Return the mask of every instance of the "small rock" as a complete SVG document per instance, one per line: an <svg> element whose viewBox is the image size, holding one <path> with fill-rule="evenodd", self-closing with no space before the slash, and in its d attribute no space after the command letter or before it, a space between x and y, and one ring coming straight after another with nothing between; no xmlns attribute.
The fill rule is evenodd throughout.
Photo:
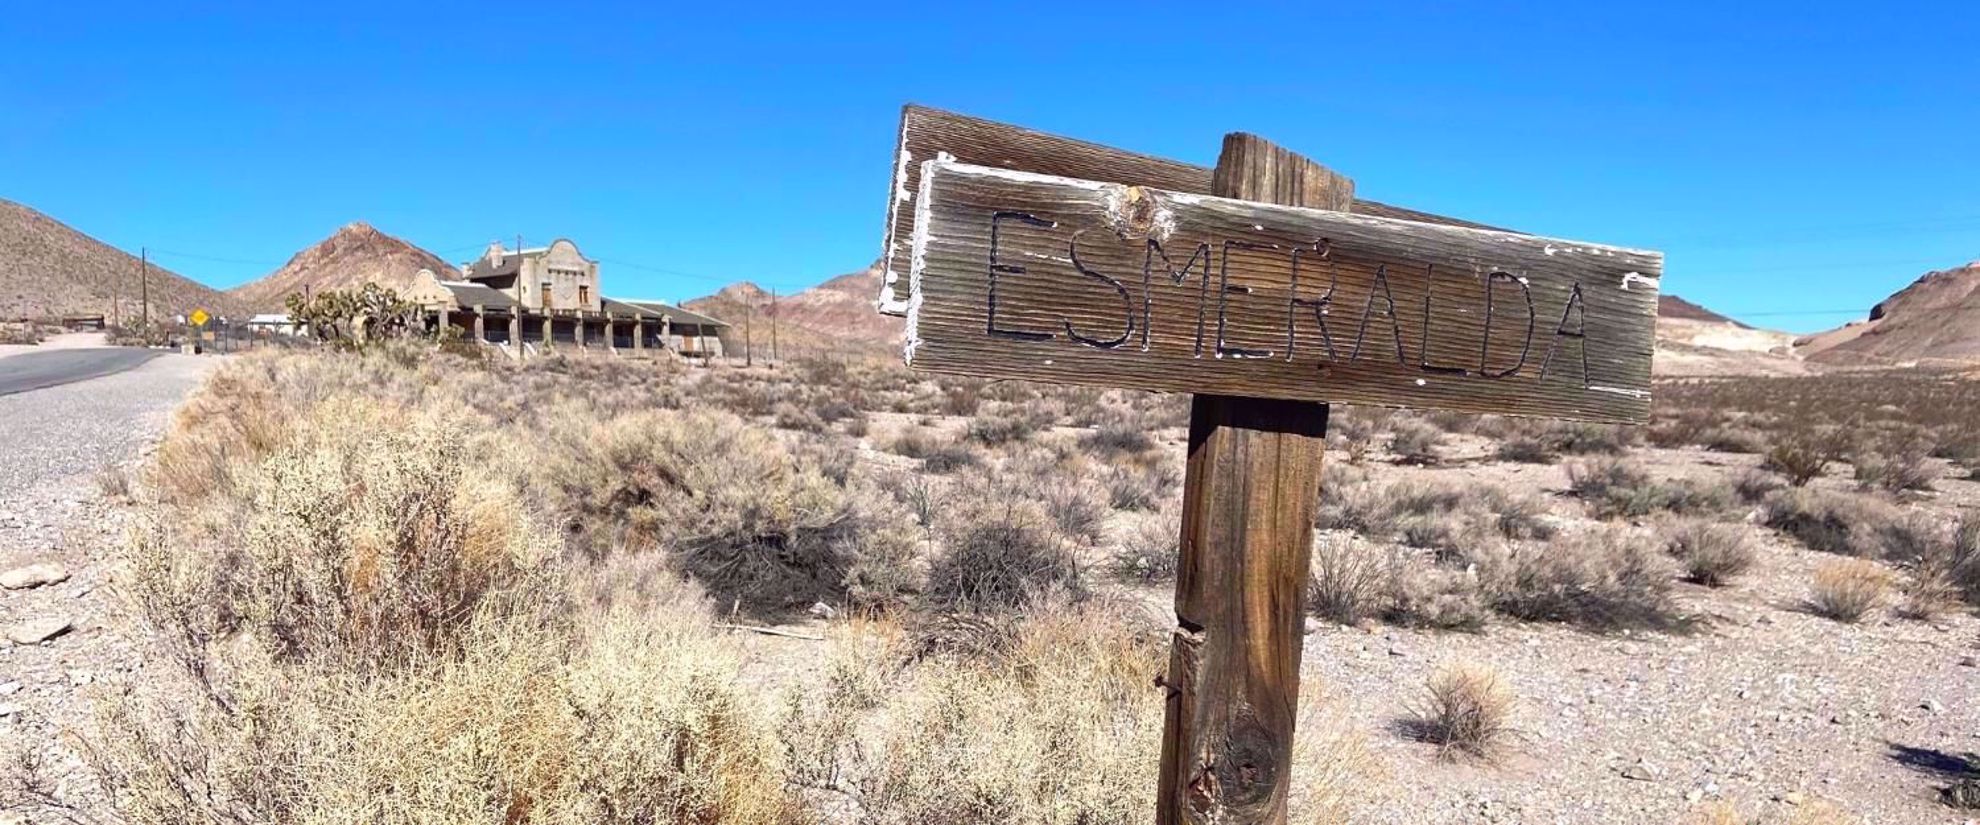
<svg viewBox="0 0 1980 825"><path fill-rule="evenodd" d="M16 813L0 812L0 825L32 825L31 821L23 814Z"/></svg>
<svg viewBox="0 0 1980 825"><path fill-rule="evenodd" d="M1388 654L1390 657L1401 658L1407 658L1407 653L1402 647L1391 645L1388 650Z"/></svg>
<svg viewBox="0 0 1980 825"><path fill-rule="evenodd" d="M10 717L19 713L22 709L19 705L11 703L0 703L0 718Z"/></svg>
<svg viewBox="0 0 1980 825"><path fill-rule="evenodd" d="M1655 765L1644 761L1639 761L1634 764L1625 767L1621 772L1622 778L1640 781L1656 781L1658 777L1658 771Z"/></svg>
<svg viewBox="0 0 1980 825"><path fill-rule="evenodd" d="M9 696L19 692L22 688L22 684L18 681L8 681L10 682L0 683L0 696Z"/></svg>
<svg viewBox="0 0 1980 825"><path fill-rule="evenodd" d="M1959 662L1960 666L1972 668L1980 667L1980 657L1970 656L1963 656Z"/></svg>
<svg viewBox="0 0 1980 825"><path fill-rule="evenodd" d="M1307 617L1304 621L1304 633L1308 635L1315 633L1321 629L1323 625L1321 621L1313 617Z"/></svg>
<svg viewBox="0 0 1980 825"><path fill-rule="evenodd" d="M53 584L67 580L70 574L64 566L54 562L39 562L0 573L0 588L11 590L21 590Z"/></svg>
<svg viewBox="0 0 1980 825"><path fill-rule="evenodd" d="M1805 796L1802 792L1796 791L1790 791L1778 797L1780 801L1792 806L1801 806L1805 801Z"/></svg>
<svg viewBox="0 0 1980 825"><path fill-rule="evenodd" d="M1683 801L1695 803L1699 800L1705 798L1705 792L1693 787L1691 790L1685 792Z"/></svg>
<svg viewBox="0 0 1980 825"><path fill-rule="evenodd" d="M823 602L815 602L813 606L809 609L809 613L814 617L826 620L832 620L836 615L836 609Z"/></svg>
<svg viewBox="0 0 1980 825"><path fill-rule="evenodd" d="M1918 706L1930 714L1938 714L1944 711L1943 706L1935 700L1927 699Z"/></svg>
<svg viewBox="0 0 1980 825"><path fill-rule="evenodd" d="M80 687L90 685L95 681L95 677L90 673L86 671L76 670L71 670L66 673L70 686Z"/></svg>
<svg viewBox="0 0 1980 825"><path fill-rule="evenodd" d="M69 620L56 617L49 617L40 619L32 619L15 625L9 628L6 633L7 638L17 644L24 645L33 645L52 639L65 633L73 627Z"/></svg>

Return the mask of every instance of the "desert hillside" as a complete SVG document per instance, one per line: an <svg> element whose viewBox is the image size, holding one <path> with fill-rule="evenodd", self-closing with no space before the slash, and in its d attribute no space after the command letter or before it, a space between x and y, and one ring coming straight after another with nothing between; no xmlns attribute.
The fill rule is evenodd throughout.
<svg viewBox="0 0 1980 825"><path fill-rule="evenodd" d="M1657 376L1797 375L1806 373L1809 367L1793 354L1794 335L1788 333L1754 328L1674 295L1660 295L1656 333L1657 351L1652 368Z"/></svg>
<svg viewBox="0 0 1980 825"><path fill-rule="evenodd" d="M0 285L0 317L54 318L72 314L100 314L135 319L141 312L140 258L106 244L29 207L0 198ZM240 309L232 298L152 263L149 269L148 292L153 312L161 317L186 313L199 306L224 315Z"/></svg>
<svg viewBox="0 0 1980 825"><path fill-rule="evenodd" d="M429 269L446 278L456 269L436 255L360 221L345 226L326 239L298 253L282 266L264 277L231 290L230 295L262 312L282 312L287 295L305 290L344 289L371 282L397 290L405 289L420 269Z"/></svg>
<svg viewBox="0 0 1980 825"><path fill-rule="evenodd" d="M775 302L777 344L781 355L821 352L896 354L903 340L904 320L878 314L874 304L882 278L878 262L862 270L842 275L799 293L778 296ZM712 295L686 302L686 308L725 320L733 326L723 342L730 353L741 353L746 334L755 350L767 353L770 339L771 293L748 281L727 286Z"/></svg>
<svg viewBox="0 0 1980 825"><path fill-rule="evenodd" d="M1938 362L1972 363L1980 360L1980 260L1952 269L1929 272L1871 309L1868 318L1801 339L1797 344L1808 359L1824 363L1853 366L1878 366Z"/></svg>

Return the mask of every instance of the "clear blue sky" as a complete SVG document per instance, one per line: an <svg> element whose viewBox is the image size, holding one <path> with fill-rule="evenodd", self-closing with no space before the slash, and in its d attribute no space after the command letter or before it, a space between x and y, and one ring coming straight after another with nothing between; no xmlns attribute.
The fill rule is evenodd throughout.
<svg viewBox="0 0 1980 825"><path fill-rule="evenodd" d="M1862 310L1923 272L1980 258L1980 15L1970 3L1721 3L1533 3L1516 12L1477 6L1364 3L1129 5L917 4L892 7L767 3L479 6L326 2L307 9L167 10L172 4L26 4L0 18L0 197L21 201L124 249L153 246L166 266L221 287L257 277L344 223L362 219L458 261L493 239L571 237L605 265L609 292L685 299L741 278L790 290L866 265L877 256L899 105L914 101L1210 165L1225 131L1256 131L1353 176L1363 196L1539 233L1662 249L1669 255L1665 289L1763 325L1806 331L1846 320L1825 310Z"/></svg>

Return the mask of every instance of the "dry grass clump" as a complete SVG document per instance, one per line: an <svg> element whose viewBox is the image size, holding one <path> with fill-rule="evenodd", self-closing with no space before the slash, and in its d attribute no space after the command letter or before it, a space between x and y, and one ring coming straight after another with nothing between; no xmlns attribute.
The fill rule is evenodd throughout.
<svg viewBox="0 0 1980 825"><path fill-rule="evenodd" d="M1498 754L1513 736L1512 719L1518 703L1510 685L1490 666L1459 662L1441 667L1428 679L1425 695L1414 710L1408 727L1415 737L1438 746L1442 755L1448 757L1490 758Z"/></svg>
<svg viewBox="0 0 1980 825"><path fill-rule="evenodd" d="M1689 518L1668 521L1659 526L1659 532L1670 554L1679 560L1689 580L1711 587L1722 586L1751 567L1757 555L1746 528L1740 525L1716 523L1701 519Z"/></svg>
<svg viewBox="0 0 1980 825"><path fill-rule="evenodd" d="M1081 435L1078 442L1082 448L1104 457L1132 457L1153 449L1156 442L1138 422L1126 421L1107 422Z"/></svg>
<svg viewBox="0 0 1980 825"><path fill-rule="evenodd" d="M1567 467L1571 492L1586 502L1597 517L1640 517L1659 512L1683 514L1701 514L1723 511L1731 505L1734 493L1724 482L1700 482L1689 479L1657 481L1639 464L1625 459L1597 458L1570 463Z"/></svg>
<svg viewBox="0 0 1980 825"><path fill-rule="evenodd" d="M1819 615L1846 623L1855 623L1885 601L1892 584L1892 574L1878 563L1860 559L1833 559L1822 563L1815 571L1808 600L1809 609Z"/></svg>
<svg viewBox="0 0 1980 825"><path fill-rule="evenodd" d="M1394 610L1390 589L1394 583L1389 554L1380 547L1339 535L1318 535L1313 546L1307 597L1308 610L1314 614L1344 624L1353 624Z"/></svg>

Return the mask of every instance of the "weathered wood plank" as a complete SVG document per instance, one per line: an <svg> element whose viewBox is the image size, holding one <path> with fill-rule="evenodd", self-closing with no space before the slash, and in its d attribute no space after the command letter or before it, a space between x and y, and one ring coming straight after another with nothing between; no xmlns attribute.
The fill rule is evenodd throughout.
<svg viewBox="0 0 1980 825"><path fill-rule="evenodd" d="M909 239L913 236L921 163L945 156L963 163L1066 177L1158 188L1204 195L1212 192L1212 169L1141 154L1007 124L910 104L904 107L887 212L882 256L884 270L880 312L897 315L906 313L904 283L910 264ZM1354 213L1478 228L1493 228L1486 225L1366 200L1353 201Z"/></svg>
<svg viewBox="0 0 1980 825"><path fill-rule="evenodd" d="M1328 407L1314 402L1199 395L1193 397L1175 599L1177 627L1172 640L1156 825L1285 825L1297 709L1307 574L1320 483ZM1227 135L1213 184L1218 194L1248 200L1337 210L1352 205L1352 181L1252 135Z"/></svg>
<svg viewBox="0 0 1980 825"><path fill-rule="evenodd" d="M1257 203L937 161L923 163L912 242L907 358L915 368L939 372L1154 390L1416 407L1631 423L1647 421L1660 253L1523 235Z"/></svg>

